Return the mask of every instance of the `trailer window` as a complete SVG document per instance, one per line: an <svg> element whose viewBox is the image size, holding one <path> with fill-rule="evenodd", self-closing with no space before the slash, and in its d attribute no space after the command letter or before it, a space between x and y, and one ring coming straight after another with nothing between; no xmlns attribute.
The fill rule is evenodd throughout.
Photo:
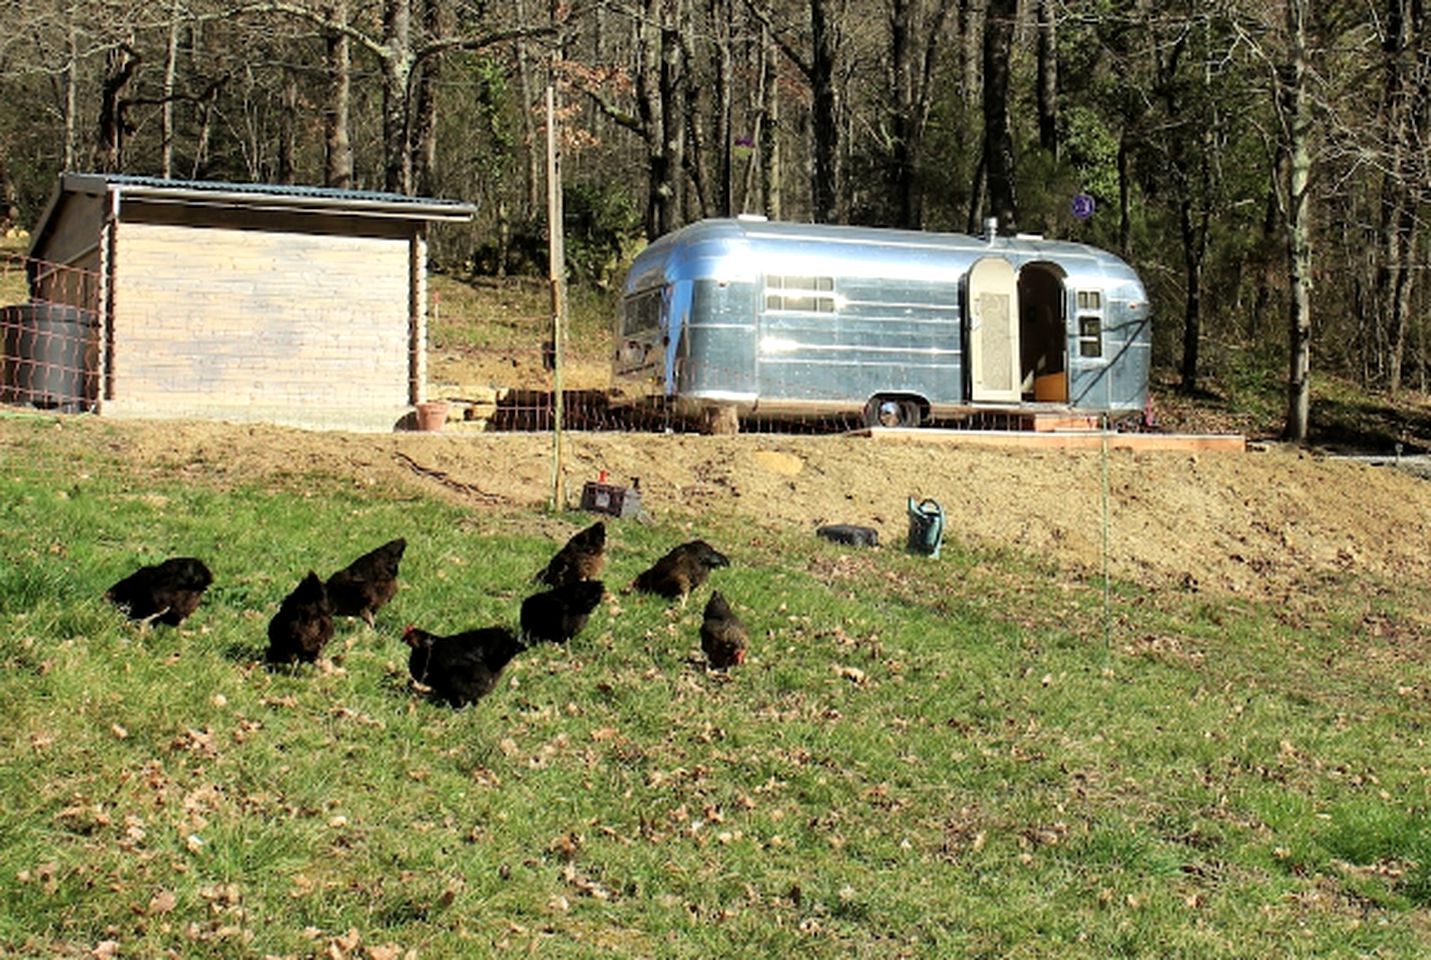
<svg viewBox="0 0 1431 960"><path fill-rule="evenodd" d="M627 298L623 304L622 321L622 335L627 336L636 334L653 332L659 329L659 325L662 300L662 289L658 287Z"/></svg>
<svg viewBox="0 0 1431 960"><path fill-rule="evenodd" d="M1103 355L1101 332L1101 318L1094 316L1079 316L1079 355L1084 358L1097 358ZM1083 299L1083 294L1079 293L1080 304Z"/></svg>
<svg viewBox="0 0 1431 960"><path fill-rule="evenodd" d="M1079 310L1091 310L1096 311L1101 309L1101 292L1097 291L1078 291L1077 297Z"/></svg>
<svg viewBox="0 0 1431 960"><path fill-rule="evenodd" d="M767 311L833 313L835 309L834 282L832 277L780 275L767 275L765 285L765 307Z"/></svg>

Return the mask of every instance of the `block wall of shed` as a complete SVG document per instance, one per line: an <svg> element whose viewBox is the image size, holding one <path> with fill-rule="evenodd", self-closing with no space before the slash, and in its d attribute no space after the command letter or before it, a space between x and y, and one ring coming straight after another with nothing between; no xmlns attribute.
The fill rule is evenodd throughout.
<svg viewBox="0 0 1431 960"><path fill-rule="evenodd" d="M382 237L124 222L117 226L113 272L110 391L102 410L107 414L250 420L361 430L390 430L405 413L414 392L414 337L411 281L413 240L409 237Z"/></svg>

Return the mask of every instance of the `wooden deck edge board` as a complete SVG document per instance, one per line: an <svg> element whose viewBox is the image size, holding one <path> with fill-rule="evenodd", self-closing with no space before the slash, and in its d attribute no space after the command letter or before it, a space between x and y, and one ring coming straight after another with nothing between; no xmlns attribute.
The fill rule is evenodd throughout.
<svg viewBox="0 0 1431 960"><path fill-rule="evenodd" d="M881 440L895 440L937 443L961 443L969 445L1039 449L1099 449L1106 438L1110 449L1142 451L1191 452L1246 452L1247 442L1243 435L1187 434L1149 434L1088 431L991 431L883 428L866 428L855 431L851 435Z"/></svg>

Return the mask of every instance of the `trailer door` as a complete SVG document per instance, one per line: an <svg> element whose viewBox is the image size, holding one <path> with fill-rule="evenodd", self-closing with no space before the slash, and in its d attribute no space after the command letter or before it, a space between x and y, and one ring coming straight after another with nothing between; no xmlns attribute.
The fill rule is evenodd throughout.
<svg viewBox="0 0 1431 960"><path fill-rule="evenodd" d="M975 262L969 271L967 291L969 310L968 360L970 372L970 396L973 401L1018 402L1021 398L1018 290L1016 273L1009 261L996 257L985 257Z"/></svg>

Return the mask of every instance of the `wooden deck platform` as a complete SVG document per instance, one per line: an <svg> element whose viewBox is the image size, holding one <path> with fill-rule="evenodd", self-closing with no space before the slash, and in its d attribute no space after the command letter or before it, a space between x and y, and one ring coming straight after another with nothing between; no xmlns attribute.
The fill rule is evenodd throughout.
<svg viewBox="0 0 1431 960"><path fill-rule="evenodd" d="M1145 452L1220 452L1243 453L1247 448L1246 438L1241 435L1139 433L1091 430L1047 430L1023 431L935 429L925 428L866 428L850 434L878 440L929 443L947 443L994 447L1036 449L1099 450L1106 438L1109 449Z"/></svg>

